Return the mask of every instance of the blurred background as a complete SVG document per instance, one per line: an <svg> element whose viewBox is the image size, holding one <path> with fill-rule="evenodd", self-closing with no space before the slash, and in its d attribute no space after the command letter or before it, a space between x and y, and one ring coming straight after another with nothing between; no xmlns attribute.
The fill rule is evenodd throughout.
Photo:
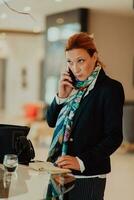
<svg viewBox="0 0 134 200"><path fill-rule="evenodd" d="M134 182L134 0L114 0L110 1L104 0L0 0L0 124L4 123L24 125L29 125L31 128L29 135L33 142L36 150L36 158L45 160L53 129L49 128L45 120L45 114L47 107L51 102L57 90L57 85L60 73L65 67L64 54L64 45L67 38L75 32L84 31L94 35L98 49L100 58L106 66L106 72L112 77L120 81L123 85L125 92L125 99L123 123L124 141L121 147L112 157L112 172L108 177L108 181L106 193L106 200L134 200L134 194L133 186Z"/></svg>

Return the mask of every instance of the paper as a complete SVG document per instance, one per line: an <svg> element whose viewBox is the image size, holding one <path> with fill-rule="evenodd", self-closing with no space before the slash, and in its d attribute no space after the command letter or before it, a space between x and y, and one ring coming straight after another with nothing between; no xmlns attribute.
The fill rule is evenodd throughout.
<svg viewBox="0 0 134 200"><path fill-rule="evenodd" d="M29 163L29 167L35 170L40 171L46 171L52 174L65 173L69 173L72 171L68 169L65 169L57 167L54 166L53 163L49 162L32 162L34 163Z"/></svg>

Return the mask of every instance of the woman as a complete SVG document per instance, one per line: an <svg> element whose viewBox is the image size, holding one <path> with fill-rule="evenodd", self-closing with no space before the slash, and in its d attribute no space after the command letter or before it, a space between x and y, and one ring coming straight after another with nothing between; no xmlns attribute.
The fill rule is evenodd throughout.
<svg viewBox="0 0 134 200"><path fill-rule="evenodd" d="M80 176L85 179L80 179L79 184L79 188L77 192L77 199L99 200L103 200L106 178L106 174L110 172L110 156L120 145L122 141L122 120L124 97L123 86L117 81L112 79L106 75L103 69L103 65L98 58L98 52L93 38L86 33L81 32L73 35L68 39L65 50L67 65L65 71L61 74L61 78L59 84L58 92L47 112L47 121L50 127L55 127L53 138L51 143L48 157L48 161L56 163L59 167L71 169L74 174ZM82 182L86 179L86 185ZM74 77L71 77L73 73ZM75 188L77 189L77 183Z"/></svg>

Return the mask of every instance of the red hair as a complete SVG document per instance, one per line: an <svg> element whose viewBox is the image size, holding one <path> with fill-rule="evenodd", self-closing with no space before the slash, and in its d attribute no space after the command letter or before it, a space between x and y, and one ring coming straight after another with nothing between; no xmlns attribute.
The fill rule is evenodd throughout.
<svg viewBox="0 0 134 200"><path fill-rule="evenodd" d="M95 42L93 38L94 37L91 37L88 33L82 32L78 33L77 33L68 38L65 48L65 51L68 51L73 49L77 49L79 48L84 49L88 52L91 57L92 57L95 52L97 52L98 54L97 48L95 44ZM101 64L102 67L104 67L104 65L99 59L98 57L97 62L97 63Z"/></svg>
<svg viewBox="0 0 134 200"><path fill-rule="evenodd" d="M92 49L93 53L98 51L97 50L96 46L94 42L94 39L87 34L88 33L81 32L79 33L77 33L71 36L68 40L66 44L65 51L71 50L72 49L81 48L87 50L90 55L90 49L91 51Z"/></svg>

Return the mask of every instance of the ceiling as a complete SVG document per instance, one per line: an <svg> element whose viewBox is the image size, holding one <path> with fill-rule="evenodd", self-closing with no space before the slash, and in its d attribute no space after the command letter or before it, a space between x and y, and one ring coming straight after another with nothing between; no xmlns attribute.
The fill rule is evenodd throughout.
<svg viewBox="0 0 134 200"><path fill-rule="evenodd" d="M134 17L133 0L114 0L110 1L106 0L5 0L11 7L19 11L23 11L24 13L24 7L28 6L32 7L30 13L32 14L33 18L27 15L21 14L14 12L8 8L3 4L3 0L0 0L0 29L12 29L31 30L36 29L36 31L42 30L45 28L44 25L45 16L51 14L67 10L78 8L87 8L98 11L99 12L109 12L122 15Z"/></svg>

